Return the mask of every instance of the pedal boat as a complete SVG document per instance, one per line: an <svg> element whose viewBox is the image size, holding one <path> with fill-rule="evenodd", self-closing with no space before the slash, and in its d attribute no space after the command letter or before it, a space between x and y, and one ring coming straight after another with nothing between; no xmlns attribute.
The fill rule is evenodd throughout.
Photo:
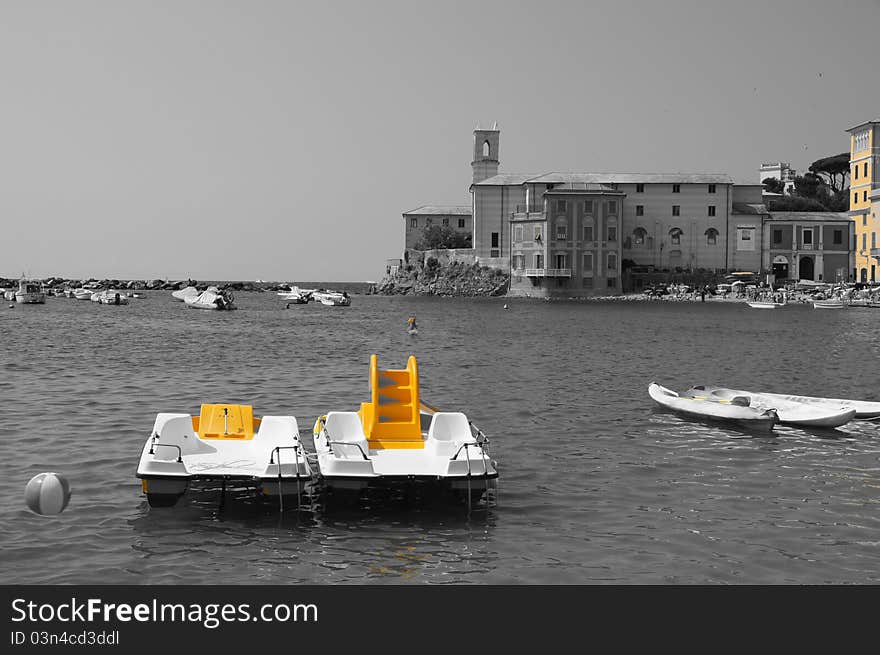
<svg viewBox="0 0 880 655"><path fill-rule="evenodd" d="M441 411L420 402L417 361L411 355L404 370L379 370L376 355L372 355L369 368L371 400L362 404L359 411L331 411L317 419L313 431L314 442L321 479L326 487L350 489L418 481L440 484L458 492L481 493L495 486L498 475L495 463L488 452L488 439L463 413Z"/></svg>
<svg viewBox="0 0 880 655"><path fill-rule="evenodd" d="M172 507L186 491L193 480L210 480L236 483L254 486L266 496L299 494L311 478L311 470L299 438L299 429L295 416L267 416L255 419L252 406L229 404L202 404L199 416L173 413L159 413L141 454L136 475L142 482L142 489L152 507Z"/></svg>
<svg viewBox="0 0 880 655"><path fill-rule="evenodd" d="M699 419L730 422L751 430L771 432L775 424L779 422L779 418L775 410L751 407L749 398L738 396L730 400L725 400L706 396L696 397L688 397L651 382L648 389L650 397L661 406L686 417Z"/></svg>

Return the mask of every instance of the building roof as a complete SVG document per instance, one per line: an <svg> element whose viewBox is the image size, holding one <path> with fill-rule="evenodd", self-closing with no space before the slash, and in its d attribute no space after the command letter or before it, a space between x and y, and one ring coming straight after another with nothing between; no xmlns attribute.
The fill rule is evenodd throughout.
<svg viewBox="0 0 880 655"><path fill-rule="evenodd" d="M880 119L875 120L871 120L863 122L845 130L846 132L850 133L868 125L880 124Z"/></svg>
<svg viewBox="0 0 880 655"><path fill-rule="evenodd" d="M808 212L786 211L774 211L769 214L770 220L777 221L808 221L819 222L842 221L851 222L848 212Z"/></svg>
<svg viewBox="0 0 880 655"><path fill-rule="evenodd" d="M716 173L705 173L701 174L687 173L575 173L553 172L528 179L528 183L653 183L712 183L729 184L734 183L729 175Z"/></svg>
<svg viewBox="0 0 880 655"><path fill-rule="evenodd" d="M494 176L473 184L472 186L495 186L520 185L532 178L535 175L515 174L499 174Z"/></svg>
<svg viewBox="0 0 880 655"><path fill-rule="evenodd" d="M764 204L732 202L733 214L750 214L754 215L759 214L767 214L768 210Z"/></svg>
<svg viewBox="0 0 880 655"><path fill-rule="evenodd" d="M470 216L472 213L472 208L469 206L456 206L446 205L442 206L426 205L403 213L404 216L409 215L465 215Z"/></svg>

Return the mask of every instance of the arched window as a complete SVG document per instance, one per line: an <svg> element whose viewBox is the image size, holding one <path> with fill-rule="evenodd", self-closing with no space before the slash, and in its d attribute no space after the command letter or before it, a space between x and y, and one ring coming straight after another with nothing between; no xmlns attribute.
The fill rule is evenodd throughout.
<svg viewBox="0 0 880 655"><path fill-rule="evenodd" d="M706 244L713 246L718 242L718 231L714 227L710 227L706 232Z"/></svg>
<svg viewBox="0 0 880 655"><path fill-rule="evenodd" d="M672 245L680 245L681 241L682 231L680 228L674 227L669 232L670 240Z"/></svg>
<svg viewBox="0 0 880 655"><path fill-rule="evenodd" d="M638 246L644 245L647 235L645 228L637 227L633 232L633 245Z"/></svg>
<svg viewBox="0 0 880 655"><path fill-rule="evenodd" d="M483 146L483 157L488 158L490 157L490 144L488 140L485 140Z"/></svg>

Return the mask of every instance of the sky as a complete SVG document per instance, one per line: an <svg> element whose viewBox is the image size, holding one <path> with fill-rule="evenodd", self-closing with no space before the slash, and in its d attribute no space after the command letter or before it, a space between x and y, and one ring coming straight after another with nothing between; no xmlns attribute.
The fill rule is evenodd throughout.
<svg viewBox="0 0 880 655"><path fill-rule="evenodd" d="M0 276L297 281L360 281L381 279L386 258L401 257L404 241L403 212L427 204L469 204L474 127L500 126L500 172L718 172L755 184L761 162L788 161L801 173L819 157L849 151L847 127L880 118L880 0L850 0L846 3L730 0L646 2L460 1L345 2L138 0L0 0Z"/></svg>

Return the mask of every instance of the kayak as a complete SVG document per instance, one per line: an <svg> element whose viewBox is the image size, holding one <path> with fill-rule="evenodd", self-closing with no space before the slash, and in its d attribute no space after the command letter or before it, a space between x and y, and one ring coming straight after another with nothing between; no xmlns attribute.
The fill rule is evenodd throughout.
<svg viewBox="0 0 880 655"><path fill-rule="evenodd" d="M777 413L771 409L767 410L751 407L749 399L745 397L738 397L728 400L686 397L652 382L648 389L650 397L660 405L674 412L690 417L707 420L729 421L750 429L770 432L779 420Z"/></svg>
<svg viewBox="0 0 880 655"><path fill-rule="evenodd" d="M833 403L821 404L810 404L787 398L741 390L713 386L699 385L691 388L683 394L688 397L729 402L736 398L748 398L750 407L767 410L776 410L780 423L796 426L834 428L845 424L856 417L856 410L842 401L838 404Z"/></svg>
<svg viewBox="0 0 880 655"><path fill-rule="evenodd" d="M846 406L855 409L855 419L863 419L880 417L880 402L864 401L856 400L818 397L791 395L783 394L763 393L762 395L775 400L788 400L808 404L823 406Z"/></svg>

